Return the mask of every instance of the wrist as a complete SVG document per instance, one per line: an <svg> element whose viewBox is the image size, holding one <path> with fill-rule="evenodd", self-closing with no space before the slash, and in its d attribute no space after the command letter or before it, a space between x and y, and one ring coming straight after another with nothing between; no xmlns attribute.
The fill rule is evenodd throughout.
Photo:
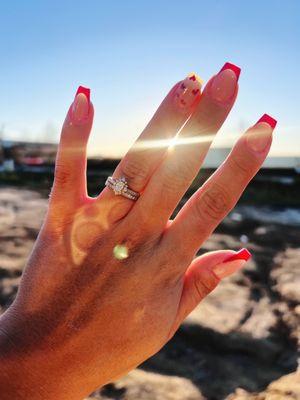
<svg viewBox="0 0 300 400"><path fill-rule="evenodd" d="M80 373L82 367L76 362L72 356L72 351L59 346L56 344L52 346L32 326L32 322L28 321L28 316L25 320L17 317L18 313L17 314L12 306L7 312L0 317L0 386L1 400L9 400L17 398L24 400L81 400L91 391L85 380Z"/></svg>
<svg viewBox="0 0 300 400"><path fill-rule="evenodd" d="M0 318L0 386L1 400L10 400L13 398L21 398L25 400L51 400L58 397L53 397L48 385L50 378L46 376L45 364L41 361L47 359L46 351L42 358L38 348L33 347L35 339L31 332L27 332L26 325L21 320L17 318L12 308L6 311Z"/></svg>

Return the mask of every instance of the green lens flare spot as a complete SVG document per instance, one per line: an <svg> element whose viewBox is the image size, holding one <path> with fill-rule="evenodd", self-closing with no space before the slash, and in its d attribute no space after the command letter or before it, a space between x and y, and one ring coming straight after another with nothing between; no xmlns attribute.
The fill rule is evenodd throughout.
<svg viewBox="0 0 300 400"><path fill-rule="evenodd" d="M128 256L128 248L126 246L122 245L116 245L113 250L113 254L116 259L121 260L126 259Z"/></svg>

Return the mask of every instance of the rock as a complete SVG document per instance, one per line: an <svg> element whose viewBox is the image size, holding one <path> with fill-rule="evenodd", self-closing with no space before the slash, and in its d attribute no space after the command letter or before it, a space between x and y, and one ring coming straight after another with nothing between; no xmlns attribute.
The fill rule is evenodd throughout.
<svg viewBox="0 0 300 400"><path fill-rule="evenodd" d="M198 324L205 327L211 328L221 333L228 333L240 326L240 322L249 311L252 303L249 301L250 293L249 288L244 286L237 286L232 280L228 279L220 283L218 290L213 291L210 296L203 300L201 304L193 311L187 319L187 322Z"/></svg>
<svg viewBox="0 0 300 400"><path fill-rule="evenodd" d="M284 376L277 380L273 382L268 386L266 390L260 393L250 393L246 391L241 389L237 389L235 393L227 397L227 400L300 400L300 373L295 373Z"/></svg>
<svg viewBox="0 0 300 400"><path fill-rule="evenodd" d="M258 400L299 400L299 375L295 371L298 365L297 350L300 343L300 273L299 227L289 226L285 230L270 217L270 223L257 219L248 220L247 208L241 208L237 215L228 218L204 244L200 252L227 248L236 250L243 246L243 238L247 236L247 246L253 254L252 260L238 273L222 282L187 319L174 337L162 350L124 378L103 388L91 395L89 399L114 400ZM20 275L30 252L46 211L47 199L37 192L23 189L0 188L0 312L4 311L14 299L20 279ZM252 210L257 216L265 215Z"/></svg>
<svg viewBox="0 0 300 400"><path fill-rule="evenodd" d="M106 400L111 399L150 400L203 400L204 398L199 391L196 386L191 383L188 379L178 377L164 376L159 374L142 371L137 369L138 370L133 371L116 383L108 385L101 390L92 395L89 399L97 399Z"/></svg>
<svg viewBox="0 0 300 400"><path fill-rule="evenodd" d="M300 248L297 249L293 248L289 248L278 255L275 260L277 265L271 273L271 277L276 283L275 288L282 297L284 299L295 304L296 305L300 303Z"/></svg>
<svg viewBox="0 0 300 400"><path fill-rule="evenodd" d="M258 339L268 338L270 335L272 330L276 326L277 318L272 310L273 306L268 298L265 297L256 302L251 300L251 311L250 309L247 317L241 325L237 331L251 334L252 337Z"/></svg>

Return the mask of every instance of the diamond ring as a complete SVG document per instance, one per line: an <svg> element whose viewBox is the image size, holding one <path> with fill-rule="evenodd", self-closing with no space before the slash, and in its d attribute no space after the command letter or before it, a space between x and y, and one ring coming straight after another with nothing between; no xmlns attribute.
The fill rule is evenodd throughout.
<svg viewBox="0 0 300 400"><path fill-rule="evenodd" d="M114 194L117 195L122 195L122 196L132 200L136 201L140 195L139 193L132 190L128 187L128 183L124 177L118 178L108 177L105 183L106 186L113 190Z"/></svg>

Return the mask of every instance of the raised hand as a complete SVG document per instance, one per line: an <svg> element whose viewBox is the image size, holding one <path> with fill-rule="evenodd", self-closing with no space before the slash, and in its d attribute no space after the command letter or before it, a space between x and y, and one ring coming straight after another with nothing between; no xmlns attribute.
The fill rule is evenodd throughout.
<svg viewBox="0 0 300 400"><path fill-rule="evenodd" d="M248 183L258 170L268 154L276 121L265 115L240 138L225 162L184 206L172 222L169 217L197 174L213 139L233 106L238 90L239 68L227 62L219 73L212 77L201 94L201 82L193 73L172 88L139 138L120 163L113 175L113 180L123 178L129 189L139 194L138 200L132 200L107 187L95 199L88 196L86 186L86 147L93 120L93 109L88 88L80 88L69 110L63 126L56 165L55 179L50 199L48 213L24 273L17 299L1 319L0 352L5 363L0 388L6 387L3 400L10 399L18 394L24 399L82 399L97 387L106 384L135 367L160 349L173 335L183 320L211 290L215 288L220 280L242 267L250 256L246 249L236 253L228 250L209 253L194 259L202 244L236 203ZM20 371L14 370L17 359ZM8 384L5 377L14 375Z"/></svg>

